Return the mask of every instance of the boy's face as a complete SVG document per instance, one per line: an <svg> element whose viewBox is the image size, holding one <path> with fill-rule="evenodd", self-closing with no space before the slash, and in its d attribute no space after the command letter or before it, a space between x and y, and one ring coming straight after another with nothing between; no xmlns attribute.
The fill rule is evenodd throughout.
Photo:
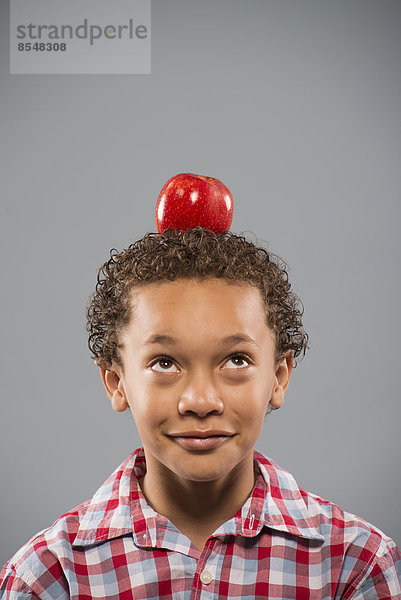
<svg viewBox="0 0 401 600"><path fill-rule="evenodd" d="M276 408L282 404L292 369L292 356L276 364L274 360L275 342L273 334L266 324L266 312L259 290L248 284L231 284L219 279L181 280L173 282L153 283L136 290L133 295L132 321L120 336L122 366L101 374L115 410L121 411L130 406L144 447L148 470L153 469L194 481L210 481L224 478L228 473L250 468L253 463L253 448L261 430L269 400Z"/></svg>

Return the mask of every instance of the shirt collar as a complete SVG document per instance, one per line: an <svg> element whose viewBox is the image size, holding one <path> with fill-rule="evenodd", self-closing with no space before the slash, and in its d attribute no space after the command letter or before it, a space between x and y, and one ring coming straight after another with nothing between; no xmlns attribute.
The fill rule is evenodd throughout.
<svg viewBox="0 0 401 600"><path fill-rule="evenodd" d="M291 474L277 465L274 461L255 451L255 462L259 469L261 475L258 479L258 483L254 490L263 501L263 507L260 511L260 520L262 524L273 529L281 531L308 539L324 541L324 537L319 533L320 519L320 514L317 503L311 501L311 496L299 487ZM253 494L250 499L252 508Z"/></svg>
<svg viewBox="0 0 401 600"><path fill-rule="evenodd" d="M147 472L143 448L136 450L120 465L97 491L90 502L79 507L79 528L72 546L87 546L127 534L132 533L138 546L162 546L163 536L162 531L175 528L167 519L153 510L147 503L143 495L138 480ZM258 535L264 526L275 530L309 539L323 541L323 536L318 533L318 515L308 505L307 493L300 489L291 475L256 450L254 456L255 471L257 476L253 492L237 515L222 525L213 535L224 535L231 534L252 537Z"/></svg>

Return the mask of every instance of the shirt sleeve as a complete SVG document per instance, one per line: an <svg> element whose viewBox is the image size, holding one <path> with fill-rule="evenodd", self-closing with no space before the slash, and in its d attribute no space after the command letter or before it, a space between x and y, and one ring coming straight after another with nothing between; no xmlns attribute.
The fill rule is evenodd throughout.
<svg viewBox="0 0 401 600"><path fill-rule="evenodd" d="M8 562L3 568L0 574L0 600L34 600L39 598L16 574L12 566Z"/></svg>
<svg viewBox="0 0 401 600"><path fill-rule="evenodd" d="M393 541L389 540L386 553L378 557L374 562L367 576L362 580L354 591L350 596L346 595L345 598L349 598L349 600L401 600L401 552Z"/></svg>

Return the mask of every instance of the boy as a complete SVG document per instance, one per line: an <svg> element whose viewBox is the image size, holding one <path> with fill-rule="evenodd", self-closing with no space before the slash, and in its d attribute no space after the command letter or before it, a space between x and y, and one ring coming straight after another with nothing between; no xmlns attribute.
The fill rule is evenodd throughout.
<svg viewBox="0 0 401 600"><path fill-rule="evenodd" d="M114 253L99 272L97 288L88 309L89 343L114 411L131 410L143 444L107 480L91 499L65 515L23 547L2 569L1 599L177 598L366 599L401 599L400 576L401 555L394 542L370 524L299 488L291 475L253 449L267 413L282 406L296 357L304 355L308 338L302 327L302 304L291 291L284 264L276 257L234 233L215 234L197 227L184 233L168 230L161 235L148 234L120 254Z"/></svg>

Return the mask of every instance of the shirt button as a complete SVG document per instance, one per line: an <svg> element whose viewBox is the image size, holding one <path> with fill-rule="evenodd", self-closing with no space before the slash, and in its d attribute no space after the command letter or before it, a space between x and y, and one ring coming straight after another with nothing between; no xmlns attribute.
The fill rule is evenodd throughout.
<svg viewBox="0 0 401 600"><path fill-rule="evenodd" d="M204 570L200 575L200 579L202 583L207 585L211 582L213 578L211 574L208 570Z"/></svg>

